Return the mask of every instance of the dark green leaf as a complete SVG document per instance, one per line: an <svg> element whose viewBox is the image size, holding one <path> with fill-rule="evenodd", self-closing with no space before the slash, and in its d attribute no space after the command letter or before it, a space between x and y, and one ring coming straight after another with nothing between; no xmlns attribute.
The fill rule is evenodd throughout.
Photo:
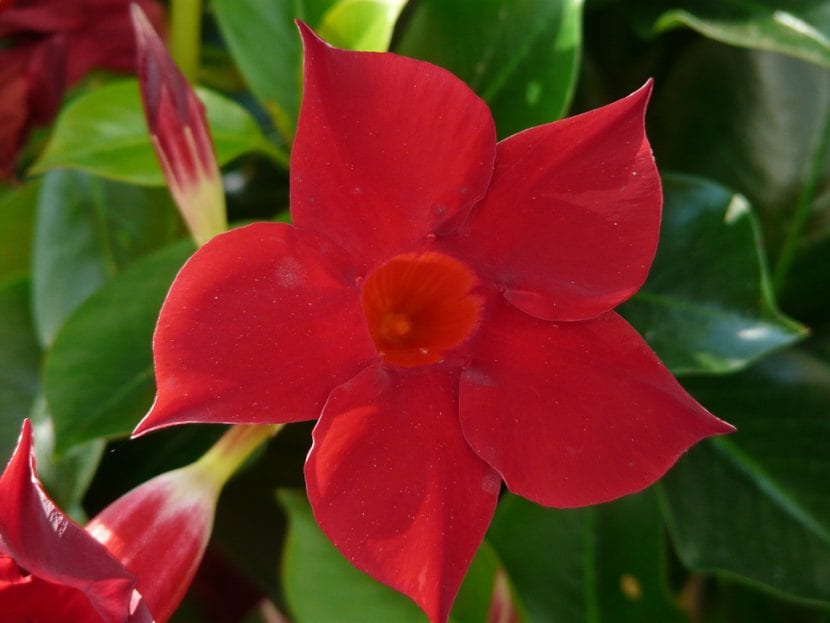
<svg viewBox="0 0 830 623"><path fill-rule="evenodd" d="M423 0L416 4L396 52L427 60L452 71L473 88L491 107L500 136L506 136L529 127L557 119L565 113L572 97L578 74L581 45L582 0L484 0L477 2L447 2L443 0Z"/></svg>
<svg viewBox="0 0 830 623"><path fill-rule="evenodd" d="M488 537L502 560L527 608L532 623L617 623L655 621L667 623L684 621L683 615L670 603L664 582L662 535L660 520L653 493L645 492L606 505L580 510L561 510L544 508L513 495L506 495L500 503Z"/></svg>
<svg viewBox="0 0 830 623"><path fill-rule="evenodd" d="M34 227L36 202L40 186L40 182L36 181L21 186L0 196L0 279L4 279L12 275L28 274L31 260L31 249Z"/></svg>
<svg viewBox="0 0 830 623"><path fill-rule="evenodd" d="M741 368L775 349L794 342L806 335L804 329L778 312L774 303L764 261L762 243L756 220L746 199L713 182L689 176L667 175L664 179L665 202L660 246L648 280L639 293L620 310L638 329L674 373L723 373Z"/></svg>
<svg viewBox="0 0 830 623"><path fill-rule="evenodd" d="M194 249L191 241L184 241L160 250L138 261L112 279L73 313L57 336L47 358L44 373L44 384L47 401L55 423L56 451L60 454L75 445L89 440L126 434L135 426L151 405L154 393L153 370L151 343L154 326L163 300L176 273Z"/></svg>
<svg viewBox="0 0 830 623"><path fill-rule="evenodd" d="M30 285L27 277L19 277L0 283L0 349L0 464L4 465L15 445L19 434L22 420L30 415L39 387L40 348L34 333L29 304Z"/></svg>
<svg viewBox="0 0 830 623"><path fill-rule="evenodd" d="M678 0L672 8L666 10L666 2L653 0L645 5L654 20L653 27L656 33L680 27L688 27L706 36L728 44L779 52L830 67L830 11L825 0L794 0L784 3L773 0Z"/></svg>
<svg viewBox="0 0 830 623"><path fill-rule="evenodd" d="M49 344L68 315L107 279L132 260L173 239L179 227L177 213L166 191L146 189L108 181L81 172L69 171L54 171L45 176L38 202L33 262L33 306L38 335L42 344Z"/></svg>
<svg viewBox="0 0 830 623"><path fill-rule="evenodd" d="M768 357L755 367L730 378L692 379L687 385L694 395L715 413L737 426L737 434L712 440L695 448L668 474L661 487L665 513L679 553L686 564L695 569L725 571L793 597L830 603L830 481L830 457L827 442L830 437L830 367L821 361L796 349Z"/></svg>
<svg viewBox="0 0 830 623"><path fill-rule="evenodd" d="M758 212L774 266L799 211L810 208L818 195L830 193L830 159L826 139L830 117L830 72L814 65L773 53L733 48L702 39L690 46L675 62L667 79L658 84L650 114L650 135L661 167L710 177L746 196Z"/></svg>
<svg viewBox="0 0 830 623"><path fill-rule="evenodd" d="M280 490L279 499L288 516L289 526L283 559L283 584L295 623L318 623L324 621L336 621L340 623L365 623L394 621L398 623L425 623L427 619L418 607L405 596L377 582L351 565L334 547L318 527L303 493L290 490ZM484 623L489 609L496 572L500 567L499 561L491 548L485 542L474 560L463 585L451 618L452 623Z"/></svg>
<svg viewBox="0 0 830 623"><path fill-rule="evenodd" d="M55 168L70 168L83 170L108 178L142 185L163 186L165 181L155 156L142 109L138 86L136 80L127 80L105 85L82 95L65 107L58 120L52 136L44 152L32 168L32 172L42 172ZM206 108L208 122L220 165L226 163L244 153L259 149L264 140L253 117L239 105L209 90L200 88L196 91Z"/></svg>

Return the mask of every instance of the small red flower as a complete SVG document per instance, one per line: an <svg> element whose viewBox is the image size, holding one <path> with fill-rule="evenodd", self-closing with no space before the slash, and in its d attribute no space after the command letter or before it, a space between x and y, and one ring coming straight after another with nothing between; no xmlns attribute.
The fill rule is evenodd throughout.
<svg viewBox="0 0 830 623"><path fill-rule="evenodd" d="M48 123L57 111L65 88L74 84L92 70L97 68L130 73L135 67L135 49L128 8L131 0L0 0L0 37L12 45L0 51L0 78L4 88L0 92L0 177L9 177L13 174L14 159L33 126ZM163 20L163 10L157 0L136 0L155 24L160 25Z"/></svg>
<svg viewBox="0 0 830 623"><path fill-rule="evenodd" d="M119 498L92 520L85 529L74 523L48 498L38 479L35 463L31 425L27 419L24 424L18 445L0 481L0 611L3 623L165 623L181 601L198 568L211 531L216 502L225 474L206 461L160 475Z"/></svg>
<svg viewBox="0 0 830 623"><path fill-rule="evenodd" d="M703 437L733 430L696 403L680 386L636 332L612 310L642 286L656 250L662 199L658 175L643 128L650 85L604 108L522 132L497 144L489 109L463 83L441 68L395 55L349 52L331 48L301 25L305 48L304 97L291 161L291 224L261 223L220 235L200 249L180 272L162 309L154 340L158 392L155 405L136 432L187 422L289 422L319 418L305 471L309 498L321 527L353 564L414 599L434 622L445 621L464 574L492 518L502 479L510 490L547 506L568 507L600 503L643 489L661 476L684 451Z"/></svg>
<svg viewBox="0 0 830 623"><path fill-rule="evenodd" d="M101 544L71 520L47 497L38 480L35 465L31 424L26 420L16 449L6 469L0 478L0 608L4 623L24 623L32 621L43 623L150 623L154 620L135 588L135 579Z"/></svg>

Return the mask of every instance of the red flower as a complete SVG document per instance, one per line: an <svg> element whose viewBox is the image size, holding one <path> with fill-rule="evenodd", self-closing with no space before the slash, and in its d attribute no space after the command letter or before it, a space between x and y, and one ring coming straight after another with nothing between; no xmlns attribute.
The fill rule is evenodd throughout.
<svg viewBox="0 0 830 623"><path fill-rule="evenodd" d="M94 518L85 530L66 517L44 492L36 473L31 424L26 420L14 454L0 480L0 611L3 623L165 623L180 602L198 567L211 530L216 501L222 481L208 476L215 467L201 462L157 477L121 497Z"/></svg>
<svg viewBox="0 0 830 623"><path fill-rule="evenodd" d="M658 479L688 447L705 437L733 430L701 407L679 385L635 331L612 310L642 286L656 249L661 207L660 183L643 127L650 85L604 108L522 132L497 144L489 109L465 85L441 68L391 54L354 53L331 48L301 25L305 48L304 98L292 158L292 225L261 223L220 235L201 248L180 272L162 309L154 340L158 392L156 403L136 432L187 422L289 422L319 418L305 471L309 498L321 527L353 564L413 598L433 621L445 621L464 574L491 520L502 479L510 490L546 506L568 507L599 503L642 489Z"/></svg>
<svg viewBox="0 0 830 623"><path fill-rule="evenodd" d="M31 621L46 623L63 623L70 621L81 623L151 623L153 619L135 588L135 579L101 544L63 514L46 495L37 479L30 422L26 421L16 449L0 480L0 608L4 623L25 623Z"/></svg>
<svg viewBox="0 0 830 623"><path fill-rule="evenodd" d="M0 96L0 177L8 177L13 173L14 159L25 141L32 126L48 123L56 113L65 88L71 86L93 69L99 68L122 72L133 71L135 64L135 48L128 8L131 0L14 0L7 2L0 1L0 38L9 39L14 47L0 51L0 78L4 87ZM136 0L156 24L162 24L163 10L157 0Z"/></svg>

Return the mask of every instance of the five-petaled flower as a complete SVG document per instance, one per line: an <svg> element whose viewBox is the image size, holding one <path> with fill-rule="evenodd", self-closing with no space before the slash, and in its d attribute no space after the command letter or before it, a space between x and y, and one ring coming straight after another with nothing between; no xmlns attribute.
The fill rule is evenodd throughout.
<svg viewBox="0 0 830 623"><path fill-rule="evenodd" d="M196 572L211 531L216 501L223 481L213 478L214 466L202 461L158 476L119 498L100 513L84 529L67 517L46 494L37 476L31 423L26 419L14 453L0 479L0 612L4 623L165 623L179 604Z"/></svg>
<svg viewBox="0 0 830 623"><path fill-rule="evenodd" d="M263 222L220 235L201 248L180 272L163 306L154 339L158 399L137 433L184 422L290 422L319 418L305 470L309 498L320 526L354 565L413 598L434 622L446 621L463 576L492 518L502 480L510 490L546 506L569 507L600 503L643 489L662 475L686 449L704 437L732 431L687 395L641 338L612 308L633 295L644 281L657 245L662 197L657 171L643 127L650 85L604 108L525 131L497 143L490 111L463 83L441 68L391 54L356 53L331 48L301 24L305 48L303 103L291 163L291 225Z"/></svg>

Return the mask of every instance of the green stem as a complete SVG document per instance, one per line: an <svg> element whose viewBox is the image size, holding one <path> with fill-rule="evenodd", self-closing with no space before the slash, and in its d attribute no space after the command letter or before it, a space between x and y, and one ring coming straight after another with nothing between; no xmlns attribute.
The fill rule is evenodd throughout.
<svg viewBox="0 0 830 623"><path fill-rule="evenodd" d="M793 220L778 257L773 276L773 283L776 293L780 293L786 278L794 262L803 231L809 218L815 192L822 170L830 149L830 118L825 123L824 128L813 153L812 166L802 191L799 196Z"/></svg>
<svg viewBox="0 0 830 623"><path fill-rule="evenodd" d="M169 46L171 55L181 71L192 84L198 80L200 58L202 0L171 0L170 17Z"/></svg>
<svg viewBox="0 0 830 623"><path fill-rule="evenodd" d="M266 424L264 425L236 425L230 428L196 463L205 473L209 474L212 480L221 486L244 464L257 448L274 436L282 428L283 424Z"/></svg>

